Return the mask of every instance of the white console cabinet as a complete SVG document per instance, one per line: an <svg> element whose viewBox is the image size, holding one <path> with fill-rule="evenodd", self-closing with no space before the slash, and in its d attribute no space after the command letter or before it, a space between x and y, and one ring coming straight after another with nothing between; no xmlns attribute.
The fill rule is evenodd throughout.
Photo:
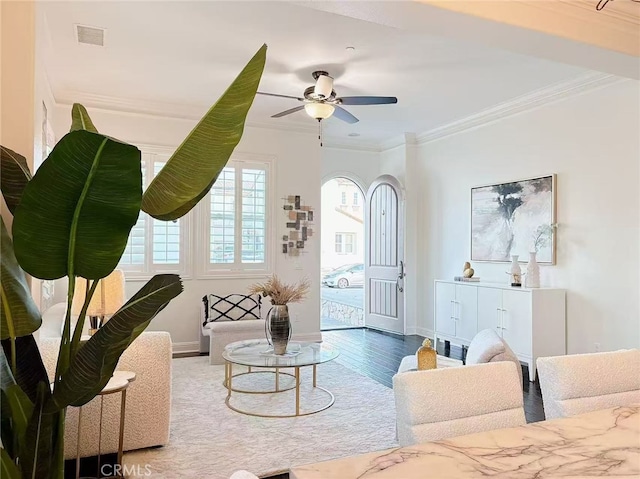
<svg viewBox="0 0 640 479"><path fill-rule="evenodd" d="M437 280L435 284L435 341L441 339L467 347L477 332L486 329L494 329L507 343L516 354L520 360L528 364L530 380L534 382L536 375L536 358L566 354L566 322L565 291L560 289L540 288L518 288L496 283L474 283Z"/></svg>

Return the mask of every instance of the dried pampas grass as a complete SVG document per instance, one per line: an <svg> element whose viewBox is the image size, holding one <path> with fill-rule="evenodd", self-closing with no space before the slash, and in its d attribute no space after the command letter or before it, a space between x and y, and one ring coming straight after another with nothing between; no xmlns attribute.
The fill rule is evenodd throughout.
<svg viewBox="0 0 640 479"><path fill-rule="evenodd" d="M310 289L310 282L306 277L297 283L289 285L282 282L276 275L272 275L265 283L257 283L250 286L249 290L250 294L260 294L264 297L269 296L273 305L287 305L285 304L300 302L305 299Z"/></svg>

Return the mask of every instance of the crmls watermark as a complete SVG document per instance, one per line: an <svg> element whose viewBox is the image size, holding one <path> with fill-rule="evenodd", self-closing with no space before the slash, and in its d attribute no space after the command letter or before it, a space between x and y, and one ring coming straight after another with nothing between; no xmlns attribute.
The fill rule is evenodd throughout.
<svg viewBox="0 0 640 479"><path fill-rule="evenodd" d="M109 464L103 464L100 469L101 475L105 477L130 477L135 478L144 477L148 477L152 475L152 470L150 465L131 465Z"/></svg>

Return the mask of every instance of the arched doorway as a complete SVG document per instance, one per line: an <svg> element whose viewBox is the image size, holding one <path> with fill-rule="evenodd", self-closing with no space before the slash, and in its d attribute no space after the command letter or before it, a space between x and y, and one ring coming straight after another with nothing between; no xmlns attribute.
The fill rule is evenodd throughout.
<svg viewBox="0 0 640 479"><path fill-rule="evenodd" d="M323 184L321 192L322 211L321 220L321 269L322 273L321 292L321 329L326 330L364 327L364 288L365 274L364 270L365 246L365 203L363 191L354 180L342 176L330 179Z"/></svg>

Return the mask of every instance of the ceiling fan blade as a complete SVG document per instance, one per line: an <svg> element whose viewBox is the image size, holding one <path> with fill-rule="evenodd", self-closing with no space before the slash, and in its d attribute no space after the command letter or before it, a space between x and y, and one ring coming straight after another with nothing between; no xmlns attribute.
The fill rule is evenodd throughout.
<svg viewBox="0 0 640 479"><path fill-rule="evenodd" d="M390 104L394 104L398 102L396 97L367 96L366 96L348 96L346 97L338 98L339 103L343 105L367 105Z"/></svg>
<svg viewBox="0 0 640 479"><path fill-rule="evenodd" d="M257 94L267 96L277 97L284 98L295 99L299 101L304 101L304 98L286 95L277 94L271 93L261 92L257 92Z"/></svg>
<svg viewBox="0 0 640 479"><path fill-rule="evenodd" d="M360 120L346 110L341 107L337 105L334 105L335 110L334 111L333 116L341 120L351 124L357 123Z"/></svg>
<svg viewBox="0 0 640 479"><path fill-rule="evenodd" d="M272 118L278 118L300 111L304 109L304 105L300 106L299 106L283 111L278 113L274 115L272 115Z"/></svg>

